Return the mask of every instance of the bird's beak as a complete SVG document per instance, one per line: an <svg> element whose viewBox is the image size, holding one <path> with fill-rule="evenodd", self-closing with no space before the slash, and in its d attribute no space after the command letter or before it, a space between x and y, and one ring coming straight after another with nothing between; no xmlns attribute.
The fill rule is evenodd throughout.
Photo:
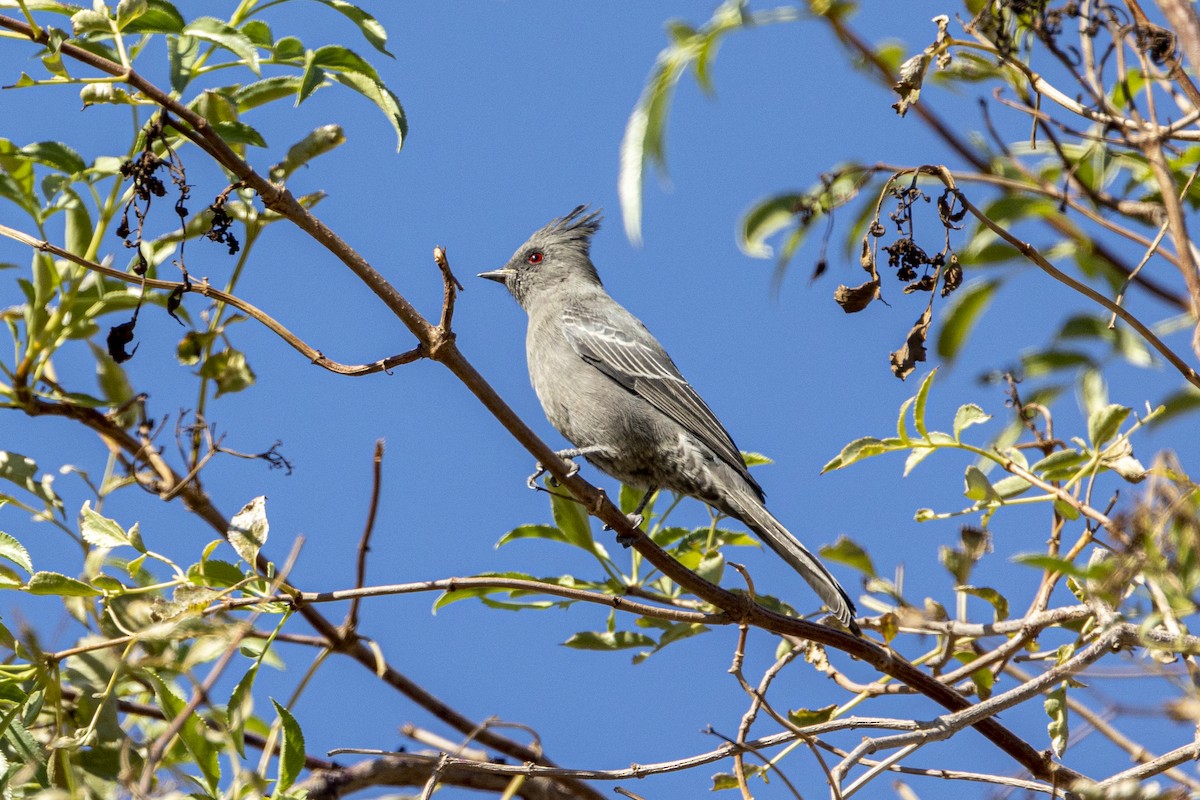
<svg viewBox="0 0 1200 800"><path fill-rule="evenodd" d="M501 268L495 270L479 273L478 277L487 279L501 283L506 283L508 277L514 273L513 269L505 268Z"/></svg>

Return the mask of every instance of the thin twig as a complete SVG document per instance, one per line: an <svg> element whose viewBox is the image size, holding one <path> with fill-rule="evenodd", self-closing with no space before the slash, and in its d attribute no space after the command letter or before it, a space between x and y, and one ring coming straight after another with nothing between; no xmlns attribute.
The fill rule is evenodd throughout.
<svg viewBox="0 0 1200 800"><path fill-rule="evenodd" d="M372 490L365 526L357 548L355 588L362 588L365 584L367 557L370 540L375 524L381 494L382 478L382 463L384 452L384 441L380 438L375 444L373 459ZM357 628L361 597L355 597L351 601L342 629L346 635L353 635Z"/></svg>

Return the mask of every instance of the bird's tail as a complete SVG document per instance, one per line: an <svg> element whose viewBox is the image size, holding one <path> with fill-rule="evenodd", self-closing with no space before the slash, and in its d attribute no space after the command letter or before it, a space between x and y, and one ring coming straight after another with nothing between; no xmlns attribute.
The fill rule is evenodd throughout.
<svg viewBox="0 0 1200 800"><path fill-rule="evenodd" d="M854 604L843 588L821 561L787 530L748 489L738 489L725 497L731 506L727 511L731 512L754 532L778 555L803 577L839 621L858 636L861 632L854 619L856 612Z"/></svg>

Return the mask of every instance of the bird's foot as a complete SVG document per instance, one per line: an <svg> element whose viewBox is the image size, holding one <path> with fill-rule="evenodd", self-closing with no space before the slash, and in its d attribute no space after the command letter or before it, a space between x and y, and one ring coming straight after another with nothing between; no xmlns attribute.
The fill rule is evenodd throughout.
<svg viewBox="0 0 1200 800"><path fill-rule="evenodd" d="M629 548L639 537L635 534L630 534L618 533L615 538L618 544L625 548ZM640 529L644 519L643 515L639 513L626 514L626 516L633 528Z"/></svg>
<svg viewBox="0 0 1200 800"><path fill-rule="evenodd" d="M627 535L622 533L618 533L615 538L618 543L627 549L638 537L635 535ZM644 515L635 512L625 515L634 529L640 528L644 520ZM603 524L603 530L607 531L612 530L611 525Z"/></svg>
<svg viewBox="0 0 1200 800"><path fill-rule="evenodd" d="M567 462L569 466L565 477L570 478L579 472L580 466L572 459L579 455L585 455L591 449L586 448L582 449L570 449L557 451L556 455ZM537 480L548 471L541 462L535 462L535 472L528 477L526 482L528 487L533 490L538 489ZM557 485L557 481L552 476L551 481L553 485Z"/></svg>

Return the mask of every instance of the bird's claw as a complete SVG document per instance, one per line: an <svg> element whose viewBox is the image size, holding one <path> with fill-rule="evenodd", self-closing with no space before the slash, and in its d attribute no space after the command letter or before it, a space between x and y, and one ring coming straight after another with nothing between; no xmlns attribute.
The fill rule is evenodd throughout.
<svg viewBox="0 0 1200 800"><path fill-rule="evenodd" d="M535 472L528 477L526 482L528 487L533 490L537 489L537 480L548 471L541 462L535 462ZM569 456L558 452L558 456L568 463L568 469L565 476L567 478L572 477L580 471L580 466ZM558 486L557 480L552 476L550 480L553 485Z"/></svg>
<svg viewBox="0 0 1200 800"><path fill-rule="evenodd" d="M629 548L639 538L637 534L630 534L618 533L615 538L618 544L625 548ZM633 528L640 529L644 519L643 514L628 514L626 516ZM604 530L611 530L610 526L605 525Z"/></svg>

